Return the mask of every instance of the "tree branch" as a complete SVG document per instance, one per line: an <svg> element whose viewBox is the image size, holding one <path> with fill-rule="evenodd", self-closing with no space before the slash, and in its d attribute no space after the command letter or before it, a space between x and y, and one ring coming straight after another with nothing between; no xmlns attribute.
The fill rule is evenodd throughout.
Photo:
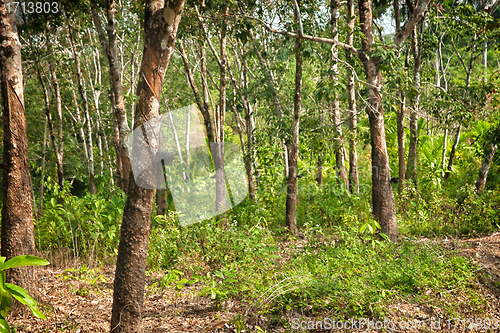
<svg viewBox="0 0 500 333"><path fill-rule="evenodd" d="M422 0L421 2L415 9L404 25L399 32L395 35L394 40L395 45L399 48L404 41L411 33L416 24L424 17L426 9L427 9L428 5L432 0Z"/></svg>

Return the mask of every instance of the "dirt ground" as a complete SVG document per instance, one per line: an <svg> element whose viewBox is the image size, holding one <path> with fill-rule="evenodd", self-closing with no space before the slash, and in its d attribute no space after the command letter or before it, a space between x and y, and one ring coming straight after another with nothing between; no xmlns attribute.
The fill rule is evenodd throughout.
<svg viewBox="0 0 500 333"><path fill-rule="evenodd" d="M47 316L47 320L34 319L27 313L8 319L12 327L16 327L18 333L59 332L81 333L88 332L109 332L112 301L112 290L114 274L114 267L105 268L93 279L71 278L72 273L60 268L44 267L39 270L38 289L43 303L42 310ZM228 301L223 307L223 311L219 311L213 306L208 298L199 297L199 286L187 286L180 290L154 288L150 286L159 276L150 276L150 285L146 289L143 332L162 332L236 332L233 319L245 314L245 305L235 301ZM471 259L483 274L477 286L483 296L489 300L489 307L482 316L500 320L500 232L489 235L477 238L436 240L422 239L421 242L441 243L444 248L457 251L461 255ZM410 318L426 322L426 327L401 329L398 325L393 331L398 332L427 332L438 331L430 328L430 319L442 317L439 310L423 304L415 304L411 302L401 302L390 306L391 319L396 322ZM440 332L488 332L463 326L453 330L447 328L443 317ZM351 332L383 332L370 329L356 330L344 330ZM261 332L253 325L248 325L246 332ZM281 328L273 328L267 332L286 332ZM323 332L320 330L308 330L308 332ZM500 331L500 321L499 328L489 332ZM465 318L467 312L465 308L463 312ZM345 331L339 329L335 332Z"/></svg>

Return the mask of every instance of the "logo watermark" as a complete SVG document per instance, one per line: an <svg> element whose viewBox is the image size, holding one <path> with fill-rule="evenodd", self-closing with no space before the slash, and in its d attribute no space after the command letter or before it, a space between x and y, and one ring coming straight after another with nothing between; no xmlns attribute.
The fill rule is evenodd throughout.
<svg viewBox="0 0 500 333"><path fill-rule="evenodd" d="M200 116L198 108L193 104L167 113L151 119L135 129L129 136L129 145L131 149L131 164L135 182L140 187L148 189L169 189L178 215L180 224L184 226L209 219L230 209L242 201L248 195L248 185L243 156L241 149L238 145L228 142L208 142Z"/></svg>

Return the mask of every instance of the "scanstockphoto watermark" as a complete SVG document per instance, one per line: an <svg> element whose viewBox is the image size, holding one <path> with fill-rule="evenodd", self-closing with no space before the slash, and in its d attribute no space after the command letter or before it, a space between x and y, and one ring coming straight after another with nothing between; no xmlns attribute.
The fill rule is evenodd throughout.
<svg viewBox="0 0 500 333"><path fill-rule="evenodd" d="M379 331L412 330L424 330L422 329L438 330L442 329L441 321L439 319L435 321L433 320L427 322L418 320L398 321L398 322L385 318L377 320L366 318L362 318L343 320L338 320L331 318L324 318L320 320L303 320L299 318L294 318L291 322L291 328L294 330L362 330L371 331L375 330Z"/></svg>

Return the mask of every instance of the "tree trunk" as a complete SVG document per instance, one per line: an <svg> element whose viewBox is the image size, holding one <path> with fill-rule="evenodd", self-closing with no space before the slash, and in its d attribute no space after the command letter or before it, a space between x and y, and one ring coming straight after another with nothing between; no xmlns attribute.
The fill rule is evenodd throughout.
<svg viewBox="0 0 500 333"><path fill-rule="evenodd" d="M123 217L114 284L113 302L111 322L111 329L112 333L131 332L141 332L144 297L145 274L151 214L155 191L151 189L144 189L137 186L131 172L127 200L125 204ZM160 97L166 70L173 53L175 40L185 1L181 0L169 1L166 5L163 0L147 0L145 7L144 30L144 48L141 66L141 73L137 90L138 101L135 114L135 122L136 128L150 119L159 115Z"/></svg>
<svg viewBox="0 0 500 333"><path fill-rule="evenodd" d="M75 63L75 68L77 76L77 83L79 92L82 99L84 110L84 115L87 126L88 138L87 136L88 144L88 159L89 181L89 189L91 194L96 194L95 177L94 164L93 143L92 132L91 119L89 111L88 99L87 97L81 64L80 59L76 47L74 35L72 26L68 18L66 18L66 22L69 33L69 39L71 47L72 53Z"/></svg>
<svg viewBox="0 0 500 333"><path fill-rule="evenodd" d="M86 163L88 160L88 151L86 138L83 126L83 121L78 102L75 90L71 89L73 101L73 103L75 110L75 117L73 119L74 125L78 127L77 138L78 143L81 145L81 158L83 163ZM73 84L73 82L70 83Z"/></svg>
<svg viewBox="0 0 500 333"><path fill-rule="evenodd" d="M400 108L397 113L397 129L398 151L399 172L398 177L399 177L398 182L398 190L400 194L405 180L405 120L406 98L405 92L403 89L399 91L401 98L400 104Z"/></svg>
<svg viewBox="0 0 500 333"><path fill-rule="evenodd" d="M113 0L104 0L107 16L107 28L106 26L107 36L105 34L99 17L95 0L90 1L93 20L99 35L100 42L106 54L108 61L111 86L111 92L110 97L113 108L113 115L114 125L117 130L114 134L113 140L116 153L116 170L118 186L126 193L128 189L129 176L131 167L130 163L129 150L127 143L127 139L130 132L127 119L127 113L125 105L120 64L118 57L117 38L115 12L116 14L116 2ZM132 67L134 64L134 59L132 59ZM134 75L133 68L131 75Z"/></svg>
<svg viewBox="0 0 500 333"><path fill-rule="evenodd" d="M335 139L336 143L335 147L336 167L336 171L339 183L343 182L347 187L348 184L343 155L344 143L342 133L340 109L340 102L337 95L338 75L339 75L337 62L338 56L338 49L336 45L332 45L331 49L330 60L331 65L330 70L331 71L330 78L333 84L334 90L334 96L331 102L331 107L335 132ZM338 41L338 21L337 16L338 14L339 0L331 0L330 6L331 16L331 28L332 38L334 41Z"/></svg>
<svg viewBox="0 0 500 333"><path fill-rule="evenodd" d="M238 84L230 66L228 66L228 71L234 87L234 96L239 95L245 111L245 125L243 126L243 122L236 108L236 101L233 102L233 108L239 133L243 151L245 158L245 165L247 176L249 191L249 196L251 200L256 201L256 183L254 174L256 165L256 157L254 143L254 133L255 127L254 112L247 92L248 90L248 68L245 51L241 47L241 62L239 70L241 84ZM245 134L247 139L246 148L243 138L243 127L245 128ZM238 62L238 54L235 50L235 62Z"/></svg>
<svg viewBox="0 0 500 333"><path fill-rule="evenodd" d="M39 207L38 211L39 215L38 214L37 218L43 216L43 212L44 210L43 206L44 198L44 187L46 164L46 159L47 137L47 132L48 122L46 117L44 124L44 131L42 147L42 157L41 174L40 176L41 178L39 190Z"/></svg>
<svg viewBox="0 0 500 333"><path fill-rule="evenodd" d="M415 186L419 185L417 181L418 137L418 119L420 95L420 83L421 61L421 36L423 31L418 32L417 26L413 30L412 47L414 62L413 74L414 84L414 91L411 95L410 101L411 105L410 122L410 136L409 151L406 174L407 178L412 180ZM424 25L423 20L418 25Z"/></svg>
<svg viewBox="0 0 500 333"><path fill-rule="evenodd" d="M443 146L441 160L441 166L442 172L441 170L441 175L442 179L445 175L445 172L444 172L446 164L446 157L448 141L448 126L447 122L448 118L448 111L447 109L445 119L446 119L443 137Z"/></svg>
<svg viewBox="0 0 500 333"><path fill-rule="evenodd" d="M63 130L62 107L62 102L60 90L59 81L57 77L54 65L51 63L49 67L51 72L52 82L55 94L56 109L57 129L57 145L54 137L53 142L54 150L56 158L57 172L57 180L60 191L64 189L64 173L63 158L64 154L63 145ZM62 197L60 203L64 202ZM49 119L50 124L52 119ZM52 132L50 136L54 135ZM53 128L50 129L53 132Z"/></svg>
<svg viewBox="0 0 500 333"><path fill-rule="evenodd" d="M347 73L349 104L349 116L350 118L349 125L351 132L351 138L349 140L349 189L351 193L359 193L359 185L358 170L356 141L357 123L357 112L355 90L354 69L350 68ZM355 17L354 0L348 0L347 3L348 31L346 42L347 45L353 45L353 37L355 25ZM346 51L346 57L348 62L352 67L354 64L354 60L351 52Z"/></svg>
<svg viewBox="0 0 500 333"><path fill-rule="evenodd" d="M382 84L382 76L377 66L377 59L371 58L371 46L374 40L371 6L370 0L360 0L358 5L360 21L363 34L362 45L362 51L360 57L364 67L366 75L368 99L369 104L366 109L369 118L372 150L372 194L373 212L375 217L382 227L382 231L388 236L391 241L395 241L398 236L398 227L395 209L394 195L390 181L391 176L390 173L389 160L386 143L384 118L383 114L382 99L379 88Z"/></svg>
<svg viewBox="0 0 500 333"><path fill-rule="evenodd" d="M400 107L397 113L397 130L398 152L398 192L401 193L405 179L405 122L406 100L406 94L404 89L400 89L398 93L400 97ZM399 4L399 0L393 0L393 7L396 25L396 34L400 32L401 28L401 21ZM406 62L408 59L406 55Z"/></svg>
<svg viewBox="0 0 500 333"><path fill-rule="evenodd" d="M44 96L46 123L48 128L56 162L57 181L60 192L62 191L64 186L63 159L63 147L62 112L62 104L58 79L55 73L55 69L51 63L49 67L55 94L57 114L57 128L58 132L57 139L55 133L54 124L50 108L50 101L48 89L43 79L40 68L37 65L37 74ZM58 200L59 205L64 203L63 198L59 195Z"/></svg>
<svg viewBox="0 0 500 333"><path fill-rule="evenodd" d="M294 235L298 235L296 212L298 197L298 186L297 169L299 141L299 128L300 116L302 105L302 74L303 60L302 41L296 37L295 42L295 60L296 64L295 73L295 82L294 105L292 129L292 137L291 142L288 147L288 170L287 187L286 210L286 225ZM295 23L297 24L301 18L297 7L295 13Z"/></svg>
<svg viewBox="0 0 500 333"><path fill-rule="evenodd" d="M445 180L448 179L451 174L452 167L454 162L457 147L460 140L461 128L461 124L459 124L453 145L450 154L447 170L445 173L444 178Z"/></svg>
<svg viewBox="0 0 500 333"><path fill-rule="evenodd" d="M165 215L167 211L168 205L167 207L167 202L166 198L167 194L167 190L165 189L160 189L162 190L157 190L156 197L156 204L157 206L156 215Z"/></svg>
<svg viewBox="0 0 500 333"><path fill-rule="evenodd" d="M27 132L25 114L22 68L21 61L21 45L18 36L14 11L9 14L4 1L0 1L0 64L2 107L3 137L3 202L1 220L1 254L7 260L20 255L35 255L35 247L30 173L29 166ZM33 266L13 268L6 271L7 282L18 285L26 289L32 295L37 292L35 285L36 281L35 270Z"/></svg>
<svg viewBox="0 0 500 333"><path fill-rule="evenodd" d="M497 145L495 144L490 144L488 151L486 151L484 155L484 159L479 172L478 178L475 185L476 185L476 193L481 193L484 189L486 182L487 176L495 155L497 149Z"/></svg>
<svg viewBox="0 0 500 333"><path fill-rule="evenodd" d="M220 35L220 50L219 71L220 75L219 100L219 104L215 114L216 143L214 146L216 150L212 149L212 153L216 175L216 212L222 212L225 210L227 193L226 186L226 182L224 170L224 130L226 107L226 90L227 82L226 78L227 68L227 53L226 49L227 37L226 38L227 29L226 18L229 13L229 8L226 4L224 12L224 17L222 24Z"/></svg>

